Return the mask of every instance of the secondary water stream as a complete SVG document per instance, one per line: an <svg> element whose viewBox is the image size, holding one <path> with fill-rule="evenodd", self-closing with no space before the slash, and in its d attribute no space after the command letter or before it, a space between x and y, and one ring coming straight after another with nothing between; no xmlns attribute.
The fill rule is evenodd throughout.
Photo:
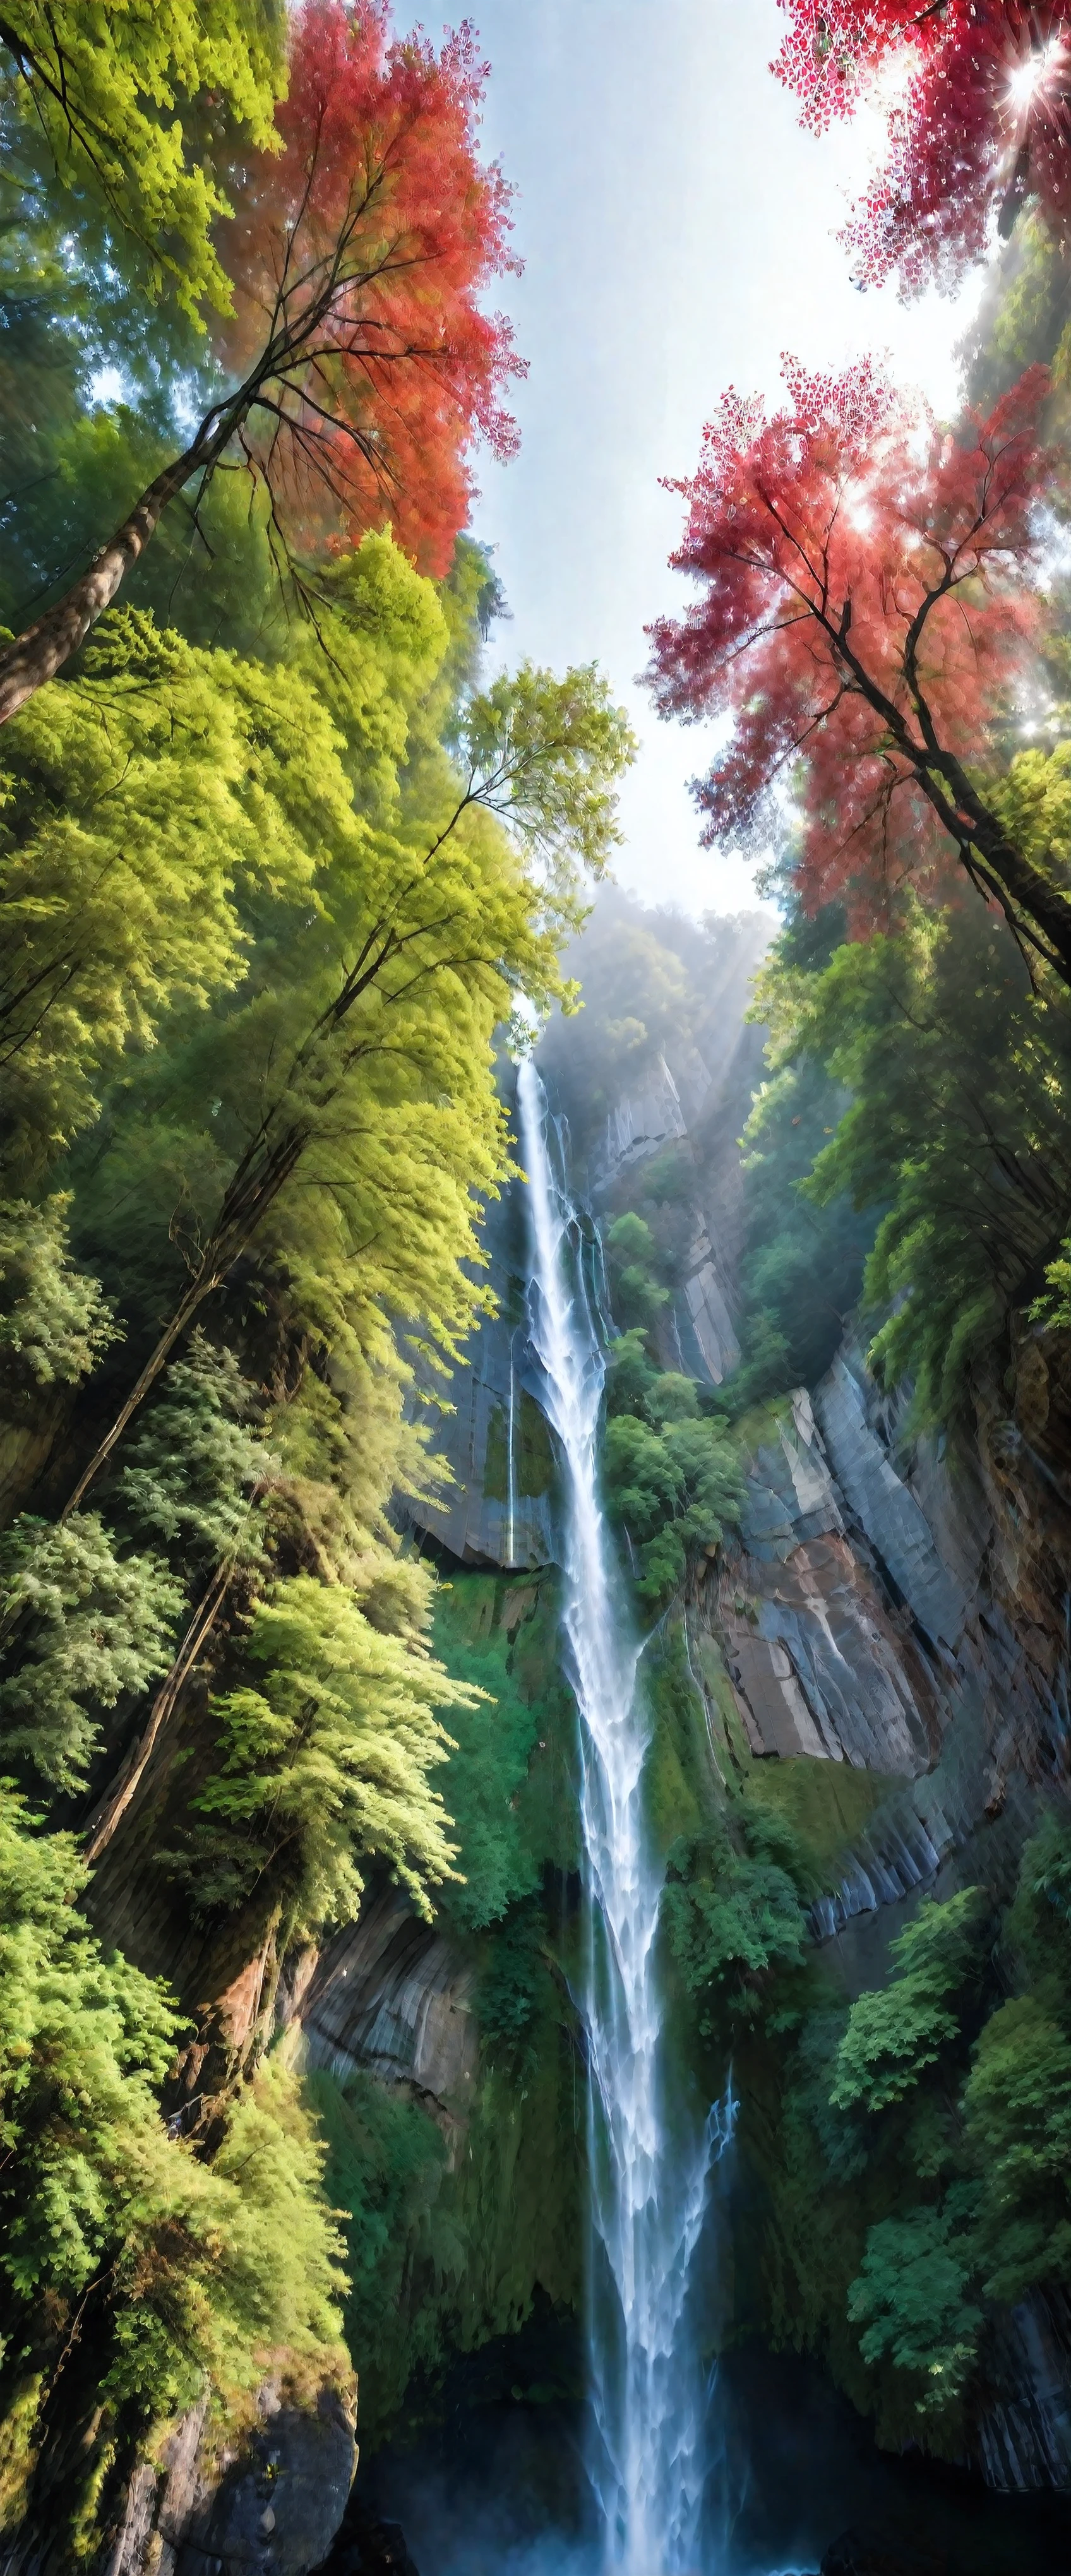
<svg viewBox="0 0 1071 2576"><path fill-rule="evenodd" d="M582 1728L582 1833L588 1937L584 2005L588 2047L592 2242L589 2305L590 2378L595 2430L591 2468L605 2530L605 2566L632 2576L680 2576L697 2566L703 2495L705 2389L686 2314L689 2273L701 2229L709 2168L731 2137L734 2105L717 2105L704 2127L670 2104L656 1939L663 1872L645 1825L642 1780L650 1726L627 1601L598 1497L597 1444L604 1371L600 1331L585 1282L582 1230L568 1193L563 1157L536 1068L526 1061L518 1073L521 1146L530 1202L529 1334L541 1375L544 1410L558 1438L564 1473L564 1624L568 1668Z"/></svg>

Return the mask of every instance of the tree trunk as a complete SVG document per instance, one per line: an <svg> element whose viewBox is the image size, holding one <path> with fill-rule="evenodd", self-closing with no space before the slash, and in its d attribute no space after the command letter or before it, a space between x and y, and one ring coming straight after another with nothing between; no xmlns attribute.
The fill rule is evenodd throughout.
<svg viewBox="0 0 1071 2576"><path fill-rule="evenodd" d="M936 812L957 844L966 865L974 854L1011 903L1042 936L1055 972L1071 988L1071 896L1013 845L955 757L943 755L939 775L956 802L949 806L928 771L918 770Z"/></svg>
<svg viewBox="0 0 1071 2576"><path fill-rule="evenodd" d="M174 1661L153 1701L145 1728L130 1747L117 1775L92 1813L85 1831L84 1859L94 1864L105 1850L136 1793L161 1732L173 1712L181 1692L220 1614L235 1571L233 1559L228 1558L218 1567L192 1615Z"/></svg>
<svg viewBox="0 0 1071 2576"><path fill-rule="evenodd" d="M187 451L162 470L142 495L130 514L96 555L88 569L41 618L0 651L0 724L6 722L65 664L118 593L125 578L147 546L166 508L194 475L211 469L237 424L236 406L230 404L221 418L217 410L208 415Z"/></svg>
<svg viewBox="0 0 1071 2576"><path fill-rule="evenodd" d="M88 1463L58 1517L61 1526L79 1508L89 1487L118 1443L133 1416L159 1376L171 1352L203 1302L221 1282L224 1273L202 1268L174 1312L110 1427Z"/></svg>
<svg viewBox="0 0 1071 2576"><path fill-rule="evenodd" d="M988 816L972 828L972 839L981 859L1017 908L1038 930L1048 944L1055 973L1071 988L1071 901L1010 843Z"/></svg>
<svg viewBox="0 0 1071 2576"><path fill-rule="evenodd" d="M221 1286L300 1159L312 1131L291 1128L274 1147L268 1146L258 1175L255 1170L257 1154L263 1149L262 1137L248 1150L229 1182L213 1232L203 1252L199 1267L109 1429L97 1447L58 1517L61 1525L76 1511L165 1365L169 1355L208 1296Z"/></svg>

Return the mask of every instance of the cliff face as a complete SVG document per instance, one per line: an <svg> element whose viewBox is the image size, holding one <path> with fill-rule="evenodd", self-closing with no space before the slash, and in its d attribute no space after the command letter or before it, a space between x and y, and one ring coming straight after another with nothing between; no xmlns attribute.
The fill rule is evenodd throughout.
<svg viewBox="0 0 1071 2576"><path fill-rule="evenodd" d="M887 1981L890 1946L922 1899L976 1887L997 1911L1011 1902L1025 1845L1069 1787L1067 1598L1071 1597L1071 1499L1066 1472L1071 1411L1071 1373L1064 1336L1023 1329L1010 1385L978 1390L975 1426L947 1441L909 1437L905 1403L881 1396L850 1333L822 1378L743 1420L748 1482L740 1539L693 1582L682 1612L690 1675L705 1697L711 1758L729 1793L781 1773L776 1811L805 1816L826 1856L824 1890L811 1903L811 1937L832 1982L850 1999ZM991 2324L968 2444L977 2466L994 2486L1066 2485L1071 2479L1071 2320L1062 2293L1040 2290ZM734 1290L740 1239L740 1167L716 1113L674 1126L678 1154L691 1157L693 1239L702 1242L726 1314L719 1351L734 1353ZM670 1123L648 1093L642 1122L634 1105L609 1122L595 1187L611 1208L627 1203L641 1156L658 1150ZM661 1332L663 1361L702 1381L722 1374L679 1333L680 1291ZM852 2393L866 2397L856 2366Z"/></svg>
<svg viewBox="0 0 1071 2576"><path fill-rule="evenodd" d="M887 1980L890 1946L923 1898L977 1886L998 1910L1011 1902L1024 1846L1068 1783L1067 1600L1071 1586L1071 1504L1062 1467L1071 1420L1071 1373L1060 1337L1033 1331L1020 1339L1013 1388L981 1391L975 1431L947 1442L906 1436L906 1405L881 1396L850 1333L819 1381L743 1419L748 1491L739 1541L701 1571L679 1608L692 1680L705 1700L710 1764L730 1797L749 1784L783 1811L806 1816L824 1856L822 1891L811 1901L810 1938L836 1988L850 1998ZM759 1034L742 1026L738 995L697 1043L693 1025L643 1047L600 1118L588 1117L566 1026L547 1049L552 1105L573 1118L573 1174L603 1228L625 1207L651 1204L646 1175L673 1162L671 1294L654 1330L661 1364L712 1388L738 1360L736 1301L744 1217L739 1136L758 1069ZM435 2068L450 2068L454 2103L478 2064L479 2001L449 1943L384 1909L333 1946L303 2007L310 2058L324 2066L359 2063L439 2093ZM518 1443L518 1386L533 1403L525 1343L523 1202L517 1189L496 1218L491 1251L504 1315L478 1335L449 1438L456 1483L447 1512L426 1526L457 1555L505 1565L554 1557L556 1500L552 1455L541 1449L540 1494L532 1495L532 1434ZM994 2485L1064 2484L1071 2476L1071 2345L1065 2301L1039 2291L991 2329L969 2447ZM847 2379L865 2403L857 2358Z"/></svg>
<svg viewBox="0 0 1071 2576"><path fill-rule="evenodd" d="M411 1527L447 1550L452 1563L524 1569L547 1566L554 1558L554 1458L547 1429L534 1394L525 1333L525 1217L522 1187L516 1182L488 1209L483 1232L486 1283L496 1299L496 1313L483 1318L466 1345L464 1365L455 1372L448 1391L449 1407L436 1429L435 1446L449 1473L440 1499L406 1506ZM500 1088L511 1111L515 1100L515 1073L508 1059L500 1060Z"/></svg>
<svg viewBox="0 0 1071 2576"><path fill-rule="evenodd" d="M748 1751L759 1763L789 1763L800 1795L805 1777L839 1844L826 1893L812 1904L812 1936L848 1996L884 1982L890 1945L924 1892L939 1899L978 1886L1000 1905L1011 1898L1024 1845L1068 1777L1062 1670L1069 1526L1044 1476L1026 1470L1013 1427L1002 1434L995 1459L986 1443L939 1459L929 1447L896 1458L888 1443L888 1415L855 1353L845 1356L809 1397L800 1389L756 1440L740 1545L700 1585L686 1616L692 1670L704 1691L713 1757L727 1778L740 1773L740 1740L726 1707L725 1675ZM1062 2294L1038 2294L1006 2315L988 2350L988 2394L971 2442L981 2473L998 2488L1071 2482L1071 2315ZM874 1798L861 1829L839 1833L834 1764L868 1773ZM1012 1498L1005 1463L1010 1442L1018 1465ZM1016 1591L1019 1568L1029 1569L1029 1595Z"/></svg>
<svg viewBox="0 0 1071 2576"><path fill-rule="evenodd" d="M490 1215L486 1246L500 1313L482 1325L453 1384L443 1443L454 1478L441 1504L413 1512L416 1540L437 1547L446 1583L438 1648L452 1667L494 1693L496 1722L485 1743L460 1747L443 1793L473 1838L468 1894L429 1927L384 1883L318 1956L238 1958L220 2043L237 2048L258 2021L277 2031L305 2070L330 2143L329 2196L350 2215L351 2347L362 2366L363 2432L373 2443L446 2356L520 2324L537 2290L566 2305L579 2295L583 2066L568 1989L576 1916L574 1721L557 1665L553 1577L558 1506L555 1459L526 1352L524 1190L518 1183ZM1071 1588L1071 1496L1063 1476L1071 1421L1071 1370L1059 1336L1030 1331L1017 1348L1013 1388L981 1391L975 1433L946 1443L907 1437L904 1406L881 1397L850 1334L820 1379L744 1418L747 1494L739 1541L702 1566L673 1612L705 1723L700 1755L729 1801L745 1793L808 1820L824 1871L809 1914L812 1951L847 1998L886 1981L890 1945L924 1897L976 1886L1006 1907L1026 1842L1068 1782L1067 1601ZM596 1228L632 1204L658 1160L673 1159L673 1287L655 1328L661 1365L712 1389L739 1360L737 1294L745 1211L738 1138L758 1073L759 1033L741 1025L739 979L703 1030L661 1031L575 1140L574 1171L592 1210L593 1281L600 1261ZM337 2391L294 2405L268 2383L261 2423L224 2459L189 2418L158 2472L135 2479L114 2576L171 2566L176 2576L253 2566L299 2576L327 2547L303 2502L317 2482L336 2517L350 2469ZM1036 2292L990 2331L970 2453L995 2487L1071 2482L1071 2311L1061 2294ZM168 1785L162 1775L97 1884L98 1919L138 1957L175 1975L191 1995L204 1973L197 1939L176 1920L174 1892L139 1863L163 1834ZM583 1103L560 1030L545 1066L555 1112L578 1127ZM857 2354L832 2344L823 2356L865 2404ZM517 1819L517 1849L487 1839L491 1812ZM767 2191L771 2260L778 2261L776 2191ZM511 1770L489 1773L513 1727Z"/></svg>

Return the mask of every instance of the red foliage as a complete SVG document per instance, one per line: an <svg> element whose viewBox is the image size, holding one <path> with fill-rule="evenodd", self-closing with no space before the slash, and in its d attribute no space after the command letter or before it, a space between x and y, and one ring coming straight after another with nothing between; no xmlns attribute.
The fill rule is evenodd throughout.
<svg viewBox="0 0 1071 2576"><path fill-rule="evenodd" d="M967 264L986 253L996 209L1006 232L1025 195L1035 196L1050 227L1063 239L1071 229L1071 9L1055 0L908 0L778 0L792 21L773 69L801 99L803 123L821 131L894 75L887 113L887 158L845 231L863 284L878 282L895 269L909 294L934 279L951 286Z"/></svg>
<svg viewBox="0 0 1071 2576"><path fill-rule="evenodd" d="M237 308L220 352L237 378L246 377L274 335L280 363L255 398L243 436L246 455L271 491L276 532L283 544L322 542L391 521L397 539L425 570L442 575L472 500L471 449L481 437L500 459L513 453L517 431L502 402L505 386L520 371L507 322L480 307L488 282L509 268L509 191L497 167L480 164L477 138L485 70L466 24L437 50L420 35L392 42L386 0L305 0L292 19L289 95L277 115L283 150L262 157L243 174L240 208L222 242Z"/></svg>
<svg viewBox="0 0 1071 2576"><path fill-rule="evenodd" d="M1052 461L1038 442L1038 415L1049 384L1045 369L1033 368L986 420L974 415L957 435L905 410L866 361L840 377L813 377L786 361L789 402L771 418L731 390L706 432L698 474L680 489L689 503L685 538L672 563L701 585L690 614L654 626L653 684L662 713L733 717L733 737L697 790L708 843L776 825L770 799L778 788L796 787L799 799L798 884L808 909L845 896L856 932L886 916L897 885L910 878L922 889L947 876L953 845L941 820L967 792L960 764L982 765L1040 614L1030 579L1032 508L1051 475Z"/></svg>

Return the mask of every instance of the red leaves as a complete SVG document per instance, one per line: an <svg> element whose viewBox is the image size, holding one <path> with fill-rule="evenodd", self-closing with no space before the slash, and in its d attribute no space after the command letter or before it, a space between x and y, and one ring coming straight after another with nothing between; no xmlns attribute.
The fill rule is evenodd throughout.
<svg viewBox="0 0 1071 2576"><path fill-rule="evenodd" d="M706 433L698 474L686 485L688 526L673 565L698 581L701 595L687 616L654 627L653 687L664 713L731 715L733 740L697 790L709 841L767 825L770 791L795 786L801 814L799 881L809 908L845 894L858 922L883 917L891 894L905 877L924 882L951 856L939 811L959 794L959 763L983 761L1039 615L1029 583L1032 509L1052 470L1037 431L1048 375L1033 368L987 419L972 418L957 436L905 410L867 361L840 377L813 376L786 362L789 403L771 417L730 391Z"/></svg>
<svg viewBox="0 0 1071 2576"><path fill-rule="evenodd" d="M481 436L500 458L511 454L517 436L502 395L519 368L506 321L481 309L487 283L509 267L509 192L497 168L480 164L476 140L485 71L465 25L438 52L422 36L391 42L385 1L304 0L293 21L289 94L277 117L284 148L250 166L222 251L237 294L223 355L242 378L274 337L279 365L254 404L244 441L247 457L270 488L276 532L283 546L338 540L385 521L424 570L442 574L471 503L471 446Z"/></svg>
<svg viewBox="0 0 1071 2576"><path fill-rule="evenodd" d="M801 99L803 123L818 131L852 111L864 95L887 91L887 159L845 231L863 283L877 282L895 270L908 293L936 278L947 285L986 250L995 212L1007 230L1024 195L1036 196L1053 231L1065 236L1071 222L1071 12L1062 0L907 0L778 0L792 21L773 69Z"/></svg>

